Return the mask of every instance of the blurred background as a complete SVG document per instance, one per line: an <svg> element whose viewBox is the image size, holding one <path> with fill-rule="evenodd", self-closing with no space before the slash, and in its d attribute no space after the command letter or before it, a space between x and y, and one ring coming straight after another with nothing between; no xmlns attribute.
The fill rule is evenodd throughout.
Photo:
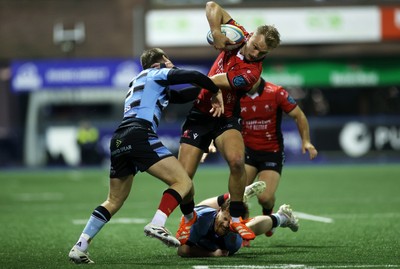
<svg viewBox="0 0 400 269"><path fill-rule="evenodd" d="M148 47L162 47L177 66L196 69L206 74L218 52L205 41L208 27L204 9L206 1L194 0L183 1L174 0L0 0L0 168L21 167L108 165L108 145L110 136L122 118L124 98L130 81L140 70L139 55ZM251 33L260 24L274 24L281 33L282 44L267 57L263 64L263 77L270 82L284 86L297 101L306 114L310 124L312 141L319 151L318 163L385 163L400 162L400 1L319 0L226 0L218 2ZM169 105L159 130L163 142L176 154L179 144L180 127L191 104ZM285 118L282 125L288 164L308 163L308 157L301 154L301 141L293 121ZM208 158L208 163L220 163L220 159L218 155Z"/></svg>

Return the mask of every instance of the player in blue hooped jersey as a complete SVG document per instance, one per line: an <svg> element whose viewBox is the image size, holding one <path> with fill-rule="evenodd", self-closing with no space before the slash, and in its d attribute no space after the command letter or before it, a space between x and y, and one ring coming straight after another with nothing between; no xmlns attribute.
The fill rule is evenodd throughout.
<svg viewBox="0 0 400 269"><path fill-rule="evenodd" d="M182 257L207 257L230 256L237 252L241 248L243 239L237 232L233 232L230 226L231 220L231 216L229 211L230 201L230 197L229 192L219 196L206 199L199 203L194 209L197 215L197 221L191 226L189 238L186 243L178 247L178 255ZM285 227L290 228L293 232L297 232L299 228L298 219L293 213L289 205L284 204L280 206L278 211L274 214L257 216L248 219L248 210L246 205L246 221L245 225L256 235L261 235L272 228ZM248 201L251 197L256 196L265 189L265 182L256 182L246 187L243 200Z"/></svg>
<svg viewBox="0 0 400 269"><path fill-rule="evenodd" d="M168 246L179 247L180 243L165 227L166 220L188 193L192 186L192 181L180 163L162 143L159 139L156 132L163 111L170 101L180 103L194 99L198 92L198 88L194 89L188 88L176 92L168 87L172 85L190 83L209 90L214 93L212 100L213 108L209 111L215 118L224 113L222 94L216 85L206 75L194 70L177 69L168 58L164 51L155 47L144 52L141 57L141 62L143 69L132 81L125 100L123 120L114 133L110 143L111 163L108 199L94 209L80 237L69 253L69 259L75 263L93 263L88 254L89 243L118 210L122 207L130 192L134 177L137 173L145 171L166 183L169 187L163 194L158 208L151 222L145 226L144 233L148 236L156 238Z"/></svg>

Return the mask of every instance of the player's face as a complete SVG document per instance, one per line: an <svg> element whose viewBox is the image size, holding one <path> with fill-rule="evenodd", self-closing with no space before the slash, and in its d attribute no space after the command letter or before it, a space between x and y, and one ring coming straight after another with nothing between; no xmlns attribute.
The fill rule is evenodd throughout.
<svg viewBox="0 0 400 269"><path fill-rule="evenodd" d="M214 228L216 234L220 236L222 236L228 233L230 229L230 225L231 217L229 211L230 210L223 210L225 211L220 210L217 215L215 219Z"/></svg>
<svg viewBox="0 0 400 269"><path fill-rule="evenodd" d="M241 51L247 61L257 61L263 59L269 51L267 44L266 46L264 35L260 34L259 35L255 34L252 34L252 35L246 43L242 51Z"/></svg>

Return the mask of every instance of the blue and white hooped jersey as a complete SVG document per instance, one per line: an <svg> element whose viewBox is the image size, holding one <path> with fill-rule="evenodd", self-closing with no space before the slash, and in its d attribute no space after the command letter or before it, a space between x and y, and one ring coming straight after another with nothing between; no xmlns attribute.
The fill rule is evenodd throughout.
<svg viewBox="0 0 400 269"><path fill-rule="evenodd" d="M144 119L152 123L154 132L156 131L160 121L162 112L169 104L169 98L167 93L168 89L168 85L167 78L168 74L171 69L165 68L159 69L152 68L144 70L135 77L130 84L130 88L127 93L124 106L124 117L132 117ZM162 86L164 80L166 83Z"/></svg>

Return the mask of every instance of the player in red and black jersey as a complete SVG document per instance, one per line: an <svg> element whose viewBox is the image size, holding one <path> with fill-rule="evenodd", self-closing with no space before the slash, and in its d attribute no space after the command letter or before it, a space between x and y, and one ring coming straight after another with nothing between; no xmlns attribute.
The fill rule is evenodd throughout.
<svg viewBox="0 0 400 269"><path fill-rule="evenodd" d="M309 126L308 121L305 115L294 99L290 96L286 90L280 86L275 85L261 78L258 86L258 82L255 88L241 99L241 103L242 133L246 148L246 163L247 185L252 184L256 177L260 180L265 182L267 187L262 193L258 195L258 202L262 207L263 215L269 215L272 213L276 199L275 194L279 183L283 165L285 160L284 151L284 145L281 127L282 116L283 112L287 113L296 123L302 142L302 153L305 154L307 150L311 160L317 156L318 152L310 141ZM272 235L273 231L265 233L269 236Z"/></svg>
<svg viewBox="0 0 400 269"><path fill-rule="evenodd" d="M252 90L247 93L240 101L241 108L242 128L242 133L246 150L245 166L247 178L247 185L252 184L258 176L258 181L264 181L267 187L262 193L257 195L259 204L262 206L263 215L271 215L273 211L276 198L275 193L278 187L285 159L283 135L281 129L281 125L283 112L287 114L295 120L302 142L302 151L304 155L308 151L311 160L317 156L318 152L310 141L309 126L306 116L293 98L288 93L283 87L265 81L261 77ZM266 233L267 236L272 236L274 229ZM243 245L248 247L248 241L244 240ZM210 149L215 152L215 147L211 144ZM206 158L206 154L203 154L202 162Z"/></svg>
<svg viewBox="0 0 400 269"><path fill-rule="evenodd" d="M241 128L239 119L240 109L240 97L253 88L254 84L258 81L262 70L262 61L267 54L279 45L280 41L279 33L274 26L262 25L253 33L249 33L240 25L219 5L211 1L206 4L206 14L213 37L215 48L221 51L210 70L208 75L217 86L222 90L224 101L224 115L217 119L209 116L210 104L210 95L203 89L199 94L182 128L179 154L178 158L192 179L193 179L203 153L208 152L208 148L212 140L229 165L230 171L228 188L231 195L230 213L232 217L232 229L236 230L245 239L254 239L254 233L246 231L246 227L241 218L245 212L245 207L242 200L246 181L246 177L244 161L244 143L240 132ZM197 218L193 210L194 206L194 188L186 197L181 204L181 210L184 215L176 236L183 245L187 241L190 228ZM241 47L230 51L226 51L226 45L233 42L221 33L221 24L228 23L240 27L246 35L246 40Z"/></svg>

